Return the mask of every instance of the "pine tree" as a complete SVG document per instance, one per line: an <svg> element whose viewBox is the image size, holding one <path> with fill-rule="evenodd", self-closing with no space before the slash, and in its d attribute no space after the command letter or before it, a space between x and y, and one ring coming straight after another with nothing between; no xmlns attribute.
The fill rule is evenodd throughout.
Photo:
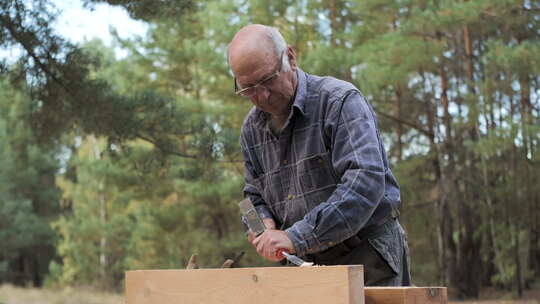
<svg viewBox="0 0 540 304"><path fill-rule="evenodd" d="M59 151L44 149L40 147L36 139L27 127L30 121L29 100L28 96L12 88L5 79L0 79L0 148L0 236L2 243L0 250L0 282L12 282L18 284L30 283L36 286L41 286L48 270L49 263L55 256L55 244L57 237L49 225L56 217L59 211L59 190L54 183L55 175L60 164L56 156Z"/></svg>

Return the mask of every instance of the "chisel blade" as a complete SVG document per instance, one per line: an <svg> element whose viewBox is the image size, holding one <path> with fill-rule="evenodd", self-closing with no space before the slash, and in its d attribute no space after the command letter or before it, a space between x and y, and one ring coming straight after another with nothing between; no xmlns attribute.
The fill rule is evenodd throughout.
<svg viewBox="0 0 540 304"><path fill-rule="evenodd" d="M294 264L298 266L306 267L313 266L313 263L307 262L306 262L300 258L295 255L290 254L284 251L280 252L284 255L287 260Z"/></svg>

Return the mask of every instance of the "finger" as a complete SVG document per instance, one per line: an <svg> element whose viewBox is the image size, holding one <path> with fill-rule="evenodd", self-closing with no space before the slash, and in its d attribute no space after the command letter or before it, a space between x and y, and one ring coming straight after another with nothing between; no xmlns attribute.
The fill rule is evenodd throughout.
<svg viewBox="0 0 540 304"><path fill-rule="evenodd" d="M263 239L262 241L262 235L255 240L253 244L256 246L256 249L259 254L264 256L264 251L265 243Z"/></svg>
<svg viewBox="0 0 540 304"><path fill-rule="evenodd" d="M255 239L252 239L250 242L251 246L255 249L256 249Z"/></svg>
<svg viewBox="0 0 540 304"><path fill-rule="evenodd" d="M259 237L253 237L255 238L251 241L254 246L257 246L260 241L262 237L262 235L257 236Z"/></svg>
<svg viewBox="0 0 540 304"><path fill-rule="evenodd" d="M269 218L264 218L263 221L264 224L267 229L275 229L276 227L275 221L273 219Z"/></svg>
<svg viewBox="0 0 540 304"><path fill-rule="evenodd" d="M270 261L274 262L278 262L282 260L282 258L277 257L273 257L269 259Z"/></svg>
<svg viewBox="0 0 540 304"><path fill-rule="evenodd" d="M265 251L265 256L267 259L271 259L273 258L275 254L271 247L272 246L266 246Z"/></svg>
<svg viewBox="0 0 540 304"><path fill-rule="evenodd" d="M273 260L274 260L277 258L278 254L279 247L278 247L275 239L270 239L265 243L267 244L266 248L267 252L267 256Z"/></svg>
<svg viewBox="0 0 540 304"><path fill-rule="evenodd" d="M274 252L271 256L268 257L268 260L275 262L277 262L283 259L284 258L280 257L278 252Z"/></svg>

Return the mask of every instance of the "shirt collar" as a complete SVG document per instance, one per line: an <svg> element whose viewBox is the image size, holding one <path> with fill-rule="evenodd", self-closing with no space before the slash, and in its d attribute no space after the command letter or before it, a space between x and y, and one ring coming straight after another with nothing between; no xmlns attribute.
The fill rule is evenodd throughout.
<svg viewBox="0 0 540 304"><path fill-rule="evenodd" d="M299 68L297 68L297 85L295 97L293 104L293 107L295 107L303 114L301 115L305 115L305 103L307 96L307 75L304 71Z"/></svg>
<svg viewBox="0 0 540 304"><path fill-rule="evenodd" d="M293 108L297 108L302 115L305 115L305 103L307 95L307 75L304 71L299 68L298 67L296 71L297 75L297 86L294 99L292 106ZM261 128L265 127L267 122L270 118L270 114L255 108L255 124ZM291 118L293 113L290 114L289 118Z"/></svg>

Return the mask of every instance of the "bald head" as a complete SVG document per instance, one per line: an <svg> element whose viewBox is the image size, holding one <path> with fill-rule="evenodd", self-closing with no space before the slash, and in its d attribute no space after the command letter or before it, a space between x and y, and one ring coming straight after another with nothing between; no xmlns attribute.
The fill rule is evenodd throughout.
<svg viewBox="0 0 540 304"><path fill-rule="evenodd" d="M236 33L228 48L228 58L231 68L235 74L244 74L260 66L274 66L280 58L279 57L287 49L287 44L277 29L268 26L257 24L253 24L244 27ZM288 60L285 57L283 68L284 71L289 70Z"/></svg>
<svg viewBox="0 0 540 304"><path fill-rule="evenodd" d="M296 88L297 84L295 51L292 47L288 47L285 41L277 29L259 24L254 24L245 27L238 31L230 43L227 51L228 61L234 75L237 94L249 98L257 108L272 115L273 119L280 119L288 117Z"/></svg>

